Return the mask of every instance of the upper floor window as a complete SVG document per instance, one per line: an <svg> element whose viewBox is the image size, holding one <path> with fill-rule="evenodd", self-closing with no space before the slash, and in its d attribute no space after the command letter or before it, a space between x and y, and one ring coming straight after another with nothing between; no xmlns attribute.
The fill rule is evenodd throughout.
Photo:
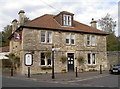
<svg viewBox="0 0 120 89"><path fill-rule="evenodd" d="M71 34L71 44L75 44L75 34Z"/></svg>
<svg viewBox="0 0 120 89"><path fill-rule="evenodd" d="M95 46L96 45L95 40L95 36L91 35L93 36L90 35L87 35L87 46Z"/></svg>
<svg viewBox="0 0 120 89"><path fill-rule="evenodd" d="M70 44L70 34L67 33L66 36L66 44Z"/></svg>
<svg viewBox="0 0 120 89"><path fill-rule="evenodd" d="M92 36L91 39L91 45L94 46L95 46L95 36Z"/></svg>
<svg viewBox="0 0 120 89"><path fill-rule="evenodd" d="M75 43L75 34L66 33L66 44L67 44L70 45L68 44L74 45Z"/></svg>
<svg viewBox="0 0 120 89"><path fill-rule="evenodd" d="M48 43L52 43L52 32L48 32L47 35L47 41Z"/></svg>
<svg viewBox="0 0 120 89"><path fill-rule="evenodd" d="M40 40L41 38L41 43L52 43L52 32L41 31L41 37Z"/></svg>
<svg viewBox="0 0 120 89"><path fill-rule="evenodd" d="M45 43L45 32L43 31L41 31L41 42L44 43Z"/></svg>
<svg viewBox="0 0 120 89"><path fill-rule="evenodd" d="M88 35L87 38L87 46L90 46L90 35Z"/></svg>
<svg viewBox="0 0 120 89"><path fill-rule="evenodd" d="M71 15L64 15L63 22L64 20L64 25L67 26L71 26Z"/></svg>

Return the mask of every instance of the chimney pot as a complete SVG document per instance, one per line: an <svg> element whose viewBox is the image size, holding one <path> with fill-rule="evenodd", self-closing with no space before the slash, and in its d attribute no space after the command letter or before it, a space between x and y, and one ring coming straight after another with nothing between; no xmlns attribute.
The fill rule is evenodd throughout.
<svg viewBox="0 0 120 89"><path fill-rule="evenodd" d="M94 20L94 19L93 17L91 23L90 21L91 27L96 28L96 23L98 22Z"/></svg>
<svg viewBox="0 0 120 89"><path fill-rule="evenodd" d="M18 14L19 14L19 26L23 25L24 23L25 16L24 13L25 13L24 10L20 10Z"/></svg>

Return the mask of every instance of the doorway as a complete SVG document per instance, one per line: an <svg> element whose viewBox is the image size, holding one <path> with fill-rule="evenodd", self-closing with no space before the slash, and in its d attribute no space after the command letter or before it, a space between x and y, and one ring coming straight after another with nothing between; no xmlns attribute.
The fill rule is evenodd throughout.
<svg viewBox="0 0 120 89"><path fill-rule="evenodd" d="M68 60L68 72L74 72L74 53L69 53L67 54Z"/></svg>

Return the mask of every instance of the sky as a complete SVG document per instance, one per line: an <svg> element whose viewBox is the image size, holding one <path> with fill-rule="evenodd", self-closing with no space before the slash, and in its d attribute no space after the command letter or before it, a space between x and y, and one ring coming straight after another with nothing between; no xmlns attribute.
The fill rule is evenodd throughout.
<svg viewBox="0 0 120 89"><path fill-rule="evenodd" d="M76 20L82 23L86 24L90 26L91 19L94 18L95 20L102 19L100 18L104 17L109 13L113 19L113 20L118 22L118 4L119 0L0 0L0 31L3 31L3 29L6 25L10 25L13 19L18 19L18 13L20 10L24 10L25 11L25 15L30 18L30 20L34 19L45 14L52 14L56 15L62 11L66 11L70 12L74 14L74 20ZM118 27L116 27L116 35L118 35ZM100 28L98 25L97 27L100 29Z"/></svg>

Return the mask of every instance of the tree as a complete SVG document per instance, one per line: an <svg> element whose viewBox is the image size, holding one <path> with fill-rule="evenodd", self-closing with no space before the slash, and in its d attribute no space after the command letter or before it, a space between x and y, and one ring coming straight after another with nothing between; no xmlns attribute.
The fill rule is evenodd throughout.
<svg viewBox="0 0 120 89"><path fill-rule="evenodd" d="M110 15L111 14L107 14L106 16L98 20L98 24L102 30L110 34L107 36L107 51L118 51L118 45L119 47L118 43L118 39L115 35L116 21L113 21L113 20Z"/></svg>
<svg viewBox="0 0 120 89"><path fill-rule="evenodd" d="M111 34L107 36L107 50L110 51L118 51L118 45L119 47L118 42L118 38L113 34L115 33L111 33Z"/></svg>
<svg viewBox="0 0 120 89"><path fill-rule="evenodd" d="M2 45L0 45L1 46L5 47L3 46L9 46L9 42L8 37L10 37L12 33L12 26L10 25L6 25L8 26L4 27L4 31L1 32L2 38L2 42L1 40L2 44L1 42Z"/></svg>
<svg viewBox="0 0 120 89"><path fill-rule="evenodd" d="M7 25L7 27L6 25L1 33L0 31L0 38L1 36L0 41L0 47L9 46L9 42L8 38L12 35L12 25ZM31 21L30 20L28 17L25 17L24 22L25 25L27 23Z"/></svg>
<svg viewBox="0 0 120 89"><path fill-rule="evenodd" d="M9 58L12 64L12 68L16 68L20 63L20 57L16 56L12 53L8 54L10 55L4 55Z"/></svg>
<svg viewBox="0 0 120 89"><path fill-rule="evenodd" d="M111 14L107 14L106 16L98 20L98 23L101 29L106 32L109 33L113 33L115 29L116 25L116 21L113 21L113 20L110 15Z"/></svg>

